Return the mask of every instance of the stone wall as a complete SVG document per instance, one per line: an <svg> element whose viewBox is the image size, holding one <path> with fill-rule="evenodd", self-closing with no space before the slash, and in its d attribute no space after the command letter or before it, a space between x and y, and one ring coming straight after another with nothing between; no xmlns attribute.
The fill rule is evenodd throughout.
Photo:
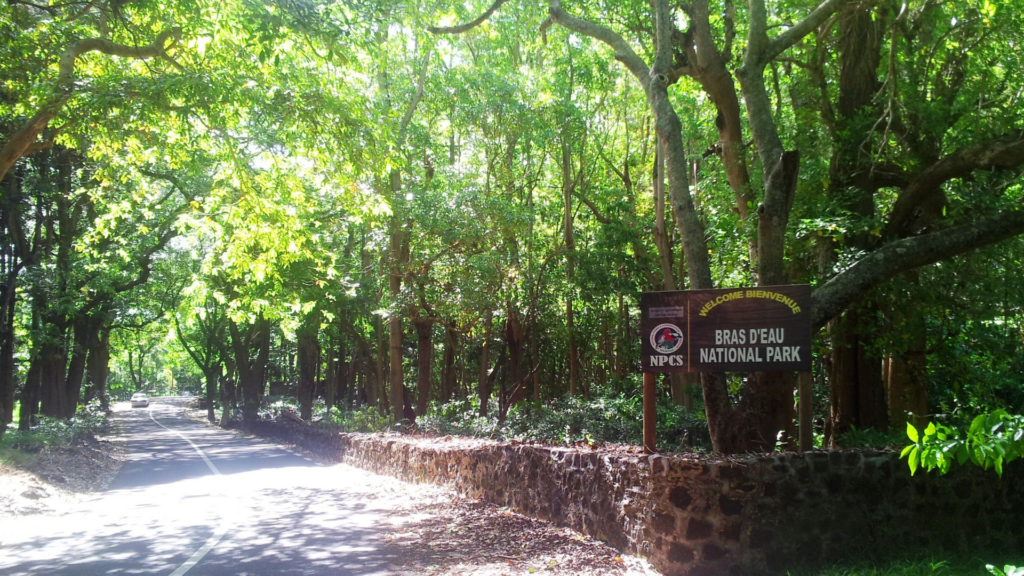
<svg viewBox="0 0 1024 576"><path fill-rule="evenodd" d="M626 450L597 451L459 438L421 438L397 435L344 434L324 428L260 421L250 431L258 435L294 444L325 457L405 480L448 485L466 496L478 498L574 529L649 559L659 570L670 575L760 574L787 567L894 553L905 547L1003 551L1023 549L1024 531L1024 470L1018 461L1008 466L1003 477L971 467L955 470L947 476L919 473L911 478L905 462L892 452L817 452L714 460L691 455L647 456Z"/></svg>

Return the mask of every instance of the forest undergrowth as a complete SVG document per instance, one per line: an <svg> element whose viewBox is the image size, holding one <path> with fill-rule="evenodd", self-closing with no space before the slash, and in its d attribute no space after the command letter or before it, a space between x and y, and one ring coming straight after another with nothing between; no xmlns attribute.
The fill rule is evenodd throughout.
<svg viewBox="0 0 1024 576"><path fill-rule="evenodd" d="M973 575L996 576L1022 576L1024 569L1004 564L993 565L992 559L983 559L971 556L917 557L911 556L910 558L878 563L842 564L822 569L809 569L784 572L785 576L969 576ZM1015 561L1021 561L1019 554Z"/></svg>
<svg viewBox="0 0 1024 576"><path fill-rule="evenodd" d="M416 419L415 431L440 437L452 435L520 442L530 441L564 445L586 445L595 447L606 444L642 445L642 400L638 397L619 395L589 399L567 396L540 402L527 401L511 408L504 419L493 413L481 416L478 399L474 398L441 404L431 403L428 413ZM711 451L711 444L706 422L699 412L690 412L666 399L658 404L658 442L667 451ZM376 409L365 407L336 406L328 415L322 400L313 404L313 424L336 426L347 432L373 432L411 429L407 424L395 424L393 419L381 416ZM275 419L284 409L297 410L297 401L287 397L267 397L262 405L261 418Z"/></svg>

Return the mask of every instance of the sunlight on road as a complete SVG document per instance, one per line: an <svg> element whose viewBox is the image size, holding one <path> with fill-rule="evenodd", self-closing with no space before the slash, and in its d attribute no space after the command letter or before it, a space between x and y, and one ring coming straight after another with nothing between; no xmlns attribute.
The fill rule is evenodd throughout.
<svg viewBox="0 0 1024 576"><path fill-rule="evenodd" d="M387 558L378 551L376 526L383 525L382 511L395 507L381 493L386 489L377 478L347 466L320 467L268 444L240 439L192 424L189 428L174 426L207 453L223 475L213 476L195 451L173 432L151 424L143 409L123 415L131 425L129 463L146 464L145 474L126 471L125 481L136 485L117 488L82 502L77 509L62 517L27 517L0 529L3 551L0 570L4 575L94 574L113 570L126 573L170 574L204 544L218 526L226 524L227 534L193 572L239 574L249 562L259 561L262 574L268 560L288 565L292 574L314 574L342 568L365 574L383 573ZM152 409L157 420L170 419L176 409L155 403ZM161 481L168 475L178 478L168 482Z"/></svg>

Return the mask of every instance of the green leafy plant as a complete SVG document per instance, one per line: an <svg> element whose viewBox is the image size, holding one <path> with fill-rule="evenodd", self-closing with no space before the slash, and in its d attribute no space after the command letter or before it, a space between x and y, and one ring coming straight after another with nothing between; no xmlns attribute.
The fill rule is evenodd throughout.
<svg viewBox="0 0 1024 576"><path fill-rule="evenodd" d="M1001 477L1004 465L1020 457L1024 452L1024 416L1008 414L1005 410L997 410L990 413L977 416L966 430L953 428L932 422L921 432L908 422L907 435L912 443L903 449L901 456L907 458L911 473L915 474L919 467L929 471L937 469L944 474L950 470L954 462L962 465L970 461L986 470L992 467Z"/></svg>
<svg viewBox="0 0 1024 576"><path fill-rule="evenodd" d="M39 416L36 425L27 431L11 430L0 439L0 461L18 465L28 464L43 449L68 446L81 439L103 431L107 424L106 415L100 407L98 402L93 402L79 410L73 418L67 419Z"/></svg>
<svg viewBox="0 0 1024 576"><path fill-rule="evenodd" d="M437 435L455 434L518 441L544 441L570 445L577 443L592 445L604 443L642 443L642 400L638 397L623 394L615 396L588 400L578 397L566 396L543 402L526 402L510 409L505 422L500 422L496 415L479 416L478 405L462 400L432 407L428 414L420 418L417 423L422 430ZM658 405L658 443L665 451L684 447L699 448L711 448L706 423L696 414L686 412L684 408L665 401Z"/></svg>
<svg viewBox="0 0 1024 576"><path fill-rule="evenodd" d="M393 426L394 422L390 416L381 414L375 407L363 406L358 408L346 409L331 412L322 422L326 424L338 426L348 432L359 432L368 433L388 430Z"/></svg>
<svg viewBox="0 0 1024 576"><path fill-rule="evenodd" d="M902 444L902 436L897 433L886 431L882 431L875 428L867 428L861 429L852 425L849 431L840 435L838 442L840 446L846 449L865 449L882 448Z"/></svg>
<svg viewBox="0 0 1024 576"><path fill-rule="evenodd" d="M1024 567L1018 567L1010 565L1005 565L1001 570L993 565L986 565L987 570L994 576L1024 576Z"/></svg>

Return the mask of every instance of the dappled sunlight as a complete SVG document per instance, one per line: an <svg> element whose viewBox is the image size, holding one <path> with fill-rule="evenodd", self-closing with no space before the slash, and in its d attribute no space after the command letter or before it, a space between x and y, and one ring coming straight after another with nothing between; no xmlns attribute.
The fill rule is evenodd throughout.
<svg viewBox="0 0 1024 576"><path fill-rule="evenodd" d="M128 442L127 462L107 492L86 499L65 516L25 517L15 526L0 526L0 573L9 576L128 574L249 575L339 575L500 574L523 573L532 568L554 574L635 574L616 551L575 533L480 502L459 498L446 488L428 484L410 484L342 464L325 466L278 446L184 419L173 400L160 400L146 410L117 408ZM209 459L212 468L188 442L194 443Z"/></svg>
<svg viewBox="0 0 1024 576"><path fill-rule="evenodd" d="M211 537L218 526L226 526L224 539L188 574L243 574L247 564L258 561L259 573L316 574L382 574L390 558L379 551L378 538L382 508L366 474L344 466L325 468L269 444L247 439L172 417L172 409L155 404L152 416L182 432L208 455L223 476L214 476L198 454L177 435L154 424L144 409L122 414L130 428L128 462L108 492L85 501L71 513L61 517L30 517L0 529L3 552L0 569L5 575L94 574L166 574L174 570Z"/></svg>

